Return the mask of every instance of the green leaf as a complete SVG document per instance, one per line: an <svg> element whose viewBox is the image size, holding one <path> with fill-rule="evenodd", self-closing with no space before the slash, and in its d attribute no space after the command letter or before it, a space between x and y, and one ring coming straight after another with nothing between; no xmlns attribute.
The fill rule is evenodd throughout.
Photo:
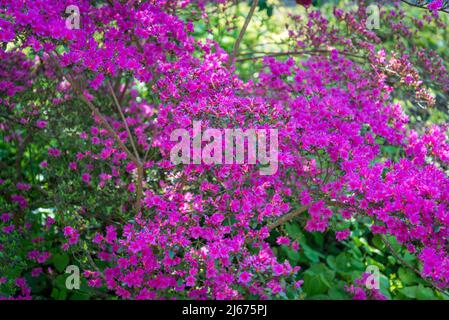
<svg viewBox="0 0 449 320"><path fill-rule="evenodd" d="M326 259L326 261L330 268L334 270L337 270L336 261L336 260L335 256L328 256Z"/></svg>
<svg viewBox="0 0 449 320"><path fill-rule="evenodd" d="M302 244L301 246L303 250L305 256L313 263L318 263L320 258L324 258L324 255L323 255L319 252L313 249L309 246L306 244Z"/></svg>
<svg viewBox="0 0 449 320"><path fill-rule="evenodd" d="M358 259L354 258L353 257L350 261L350 263L352 267L352 269L358 270L360 271L364 271L366 268L364 263Z"/></svg>
<svg viewBox="0 0 449 320"><path fill-rule="evenodd" d="M284 245L283 244L282 249L287 255L289 260L293 265L297 265L300 259L300 255L299 252L296 251L291 248Z"/></svg>
<svg viewBox="0 0 449 320"><path fill-rule="evenodd" d="M347 272L351 271L351 266L350 259L346 253L340 253L336 258L336 267L338 272Z"/></svg>
<svg viewBox="0 0 449 320"><path fill-rule="evenodd" d="M383 241L382 241L380 236L379 235L375 235L372 240L373 243L375 247L381 250L383 250L385 247L385 245Z"/></svg>
<svg viewBox="0 0 449 320"><path fill-rule="evenodd" d="M309 274L305 274L304 277L304 283L302 287L304 291L307 295L309 297L311 297L315 295L322 294L326 293L329 288L325 283L323 283L322 279L319 275Z"/></svg>
<svg viewBox="0 0 449 320"><path fill-rule="evenodd" d="M417 282L419 279L415 273L415 272L412 271L408 269L401 267L398 271L398 275L402 283L406 286L408 286L417 283Z"/></svg>
<svg viewBox="0 0 449 320"><path fill-rule="evenodd" d="M349 298L348 294L342 289L337 287L332 287L331 289L330 287L328 294L331 300L345 300Z"/></svg>
<svg viewBox="0 0 449 320"><path fill-rule="evenodd" d="M398 290L399 292L408 298L415 299L417 295L417 291L419 287L417 286L412 286L408 287L405 287Z"/></svg>
<svg viewBox="0 0 449 320"><path fill-rule="evenodd" d="M299 240L299 242L305 242L303 233L302 233L300 228L297 224L287 223L285 227L289 235L290 236L295 239Z"/></svg>
<svg viewBox="0 0 449 320"><path fill-rule="evenodd" d="M57 288L53 288L51 293L51 297L54 299L58 299L59 295L59 290Z"/></svg>
<svg viewBox="0 0 449 320"><path fill-rule="evenodd" d="M75 292L75 293L71 295L70 300L87 300L89 299L89 295L85 293Z"/></svg>
<svg viewBox="0 0 449 320"><path fill-rule="evenodd" d="M65 289L61 289L60 291L57 299L60 300L66 300L67 298L67 290Z"/></svg>
<svg viewBox="0 0 449 320"><path fill-rule="evenodd" d="M316 295L308 297L309 300L330 300L330 297L327 295L323 294L320 294Z"/></svg>
<svg viewBox="0 0 449 320"><path fill-rule="evenodd" d="M313 234L312 232L312 235L316 244L320 247L322 247L324 244L324 236L323 234L318 232L314 232Z"/></svg>
<svg viewBox="0 0 449 320"><path fill-rule="evenodd" d="M332 283L335 277L335 272L330 269L323 263L320 263L313 265L305 272L304 277L303 291L310 297L326 293L333 285Z"/></svg>
<svg viewBox="0 0 449 320"><path fill-rule="evenodd" d="M391 299L390 289L390 285L389 280L385 275L381 274L380 277L380 286L379 291L385 296L389 299Z"/></svg>
<svg viewBox="0 0 449 320"><path fill-rule="evenodd" d="M435 300L437 299L432 289L422 286L424 285L419 285L417 290L416 293L416 298L419 300Z"/></svg>
<svg viewBox="0 0 449 320"><path fill-rule="evenodd" d="M60 254L55 254L52 259L53 263L55 267L58 272L63 272L69 263L69 259L70 260L68 255L64 253Z"/></svg>
<svg viewBox="0 0 449 320"><path fill-rule="evenodd" d="M57 288L64 289L65 291L66 287L66 283L67 275L63 274L62 275L58 275L55 279L55 285Z"/></svg>

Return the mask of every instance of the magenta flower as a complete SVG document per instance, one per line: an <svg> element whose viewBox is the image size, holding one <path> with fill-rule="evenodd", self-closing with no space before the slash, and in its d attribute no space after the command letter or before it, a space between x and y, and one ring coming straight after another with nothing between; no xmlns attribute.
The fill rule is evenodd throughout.
<svg viewBox="0 0 449 320"><path fill-rule="evenodd" d="M442 9L443 7L443 0L434 0L428 5L428 9L432 11L436 11Z"/></svg>
<svg viewBox="0 0 449 320"><path fill-rule="evenodd" d="M77 170L78 167L76 162L70 162L69 164L69 168L72 170Z"/></svg>
<svg viewBox="0 0 449 320"><path fill-rule="evenodd" d="M348 229L347 229L340 231L336 232L336 238L338 241L342 241L348 238L350 234L350 230Z"/></svg>
<svg viewBox="0 0 449 320"><path fill-rule="evenodd" d="M250 282L252 275L251 273L246 272L242 272L239 276L239 281L241 284L246 285Z"/></svg>
<svg viewBox="0 0 449 320"><path fill-rule="evenodd" d="M286 245L286 246L290 245L290 239L288 237L284 237L282 236L277 238L276 243L279 245Z"/></svg>
<svg viewBox="0 0 449 320"><path fill-rule="evenodd" d="M30 184L22 183L18 182L16 186L18 190L26 191L30 190L31 186Z"/></svg>
<svg viewBox="0 0 449 320"><path fill-rule="evenodd" d="M37 127L42 129L46 127L48 123L47 121L42 120L38 120L36 123L36 125Z"/></svg>
<svg viewBox="0 0 449 320"><path fill-rule="evenodd" d="M83 173L82 176L82 181L86 183L87 184L89 184L91 180L91 175L88 173Z"/></svg>
<svg viewBox="0 0 449 320"><path fill-rule="evenodd" d="M48 150L48 154L51 156L55 157L59 157L61 155L61 151L55 148L49 148Z"/></svg>

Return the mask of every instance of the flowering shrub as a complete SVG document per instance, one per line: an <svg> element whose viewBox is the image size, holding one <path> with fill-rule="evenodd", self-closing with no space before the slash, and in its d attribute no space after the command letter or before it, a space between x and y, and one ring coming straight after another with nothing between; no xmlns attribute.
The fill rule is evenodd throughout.
<svg viewBox="0 0 449 320"><path fill-rule="evenodd" d="M271 52L241 57L238 49L259 1L252 1L232 49L227 51L213 37L208 24L220 10L225 16L234 4L226 1L87 1L0 1L1 56L0 77L0 131L3 139L0 148L0 295L5 298L100 298L117 297L125 299L256 299L320 297L327 292L331 298L385 298L385 288L364 291L366 261L362 262L360 244L344 253L342 248L367 237L386 253L391 249L402 268L398 271L404 285L413 284L442 299L449 284L449 179L445 171L449 160L446 126L419 121L409 103L427 110L449 94L449 79L443 54L414 41L421 30L434 27L446 28L443 4L436 0L425 9L417 9L419 18L408 16L410 7L385 3L379 16L388 34L366 29L366 3L360 0L358 10L333 8L329 20L321 10L312 9L308 1L298 2L308 8L291 15L284 44L287 53ZM169 154L176 143L169 136L177 128L191 132L193 121L201 121L203 128L241 128L274 129L279 131L279 165L275 175L260 175L260 164L172 164ZM83 272L79 291L67 291L66 266L77 265ZM250 80L239 76L240 63L251 63L255 68ZM76 4L80 16L66 15L66 7ZM67 27L67 19L79 19L79 27ZM408 286L400 295L417 298ZM349 259L358 259L352 270L347 266ZM312 234L316 244L308 242ZM312 248L321 242L321 250Z"/></svg>

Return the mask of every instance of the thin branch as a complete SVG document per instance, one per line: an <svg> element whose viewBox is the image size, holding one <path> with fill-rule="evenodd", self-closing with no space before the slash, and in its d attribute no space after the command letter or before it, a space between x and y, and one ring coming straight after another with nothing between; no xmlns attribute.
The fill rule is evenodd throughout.
<svg viewBox="0 0 449 320"><path fill-rule="evenodd" d="M419 5L415 3L405 0L401 0L401 2L406 3L408 5L419 8L424 9L429 9L425 6ZM437 11L446 12L444 13L449 13L449 11L443 7L444 8L442 8Z"/></svg>
<svg viewBox="0 0 449 320"><path fill-rule="evenodd" d="M106 119L101 113L99 109L89 100L85 97L75 85L75 80L69 73L67 78L62 71L62 68L57 61L54 56L50 56L54 62L56 67L60 73L63 78L64 76L72 86L75 92L82 101L86 103L93 113L99 118L101 123L108 132L108 133L114 137L119 146L127 155L134 163L139 163L138 159L134 156L122 141L115 131L111 126Z"/></svg>
<svg viewBox="0 0 449 320"><path fill-rule="evenodd" d="M381 235L381 239L382 241L394 256L406 267L419 275L420 275L420 271L406 261L400 257L398 253L396 252L392 246L392 245L385 237Z"/></svg>
<svg viewBox="0 0 449 320"><path fill-rule="evenodd" d="M392 246L392 245L385 237L381 235L381 239L382 241L390 251L394 257L400 261L402 265L403 265L415 273L421 278L425 281L436 290L445 295L449 298L449 293L439 287L431 281L422 276L420 271L414 267L406 261L396 252Z"/></svg>
<svg viewBox="0 0 449 320"><path fill-rule="evenodd" d="M122 103L126 92L130 84L131 80L130 78L127 78L124 88L120 95L119 99L118 99L120 104Z"/></svg>
<svg viewBox="0 0 449 320"><path fill-rule="evenodd" d="M277 52L260 52L246 53L241 55L256 54L262 54L264 55L253 57L246 57L240 58L235 61L240 62L251 60L253 60L262 59L266 57L272 57L287 56L298 55L311 54L309 55L316 54L329 54L332 52L328 50L307 50L303 51L299 51ZM339 52L339 54L342 54L351 57L365 59L367 58L364 56L343 52Z"/></svg>
<svg viewBox="0 0 449 320"><path fill-rule="evenodd" d="M282 216L277 220L271 224L270 224L267 226L270 231L276 228L285 223L290 221L298 216L304 212L307 211L308 207L309 206L303 206L287 214Z"/></svg>
<svg viewBox="0 0 449 320"><path fill-rule="evenodd" d="M138 159L138 163L137 163L140 167L141 163L140 157L135 144L129 127L120 104L116 96L111 84L109 80L108 79L107 83L112 96L120 115L125 126L125 128L128 134L136 159Z"/></svg>
<svg viewBox="0 0 449 320"><path fill-rule="evenodd" d="M138 152L133 138L129 127L124 116L121 106L116 96L109 79L107 83L112 96L118 110L125 126L127 132L129 136L133 150L138 161L136 164L137 166L137 189L136 208L139 213L141 211L141 207L143 192L143 181L144 175L143 164Z"/></svg>
<svg viewBox="0 0 449 320"><path fill-rule="evenodd" d="M439 288L436 284L422 276L419 270L414 267L406 261L401 257L399 255L394 249L389 241L383 236L381 236L381 239L386 246L395 257L406 267L415 273L432 287L436 290L445 295L449 297L449 293L443 289ZM283 216L272 224L268 225L268 228L270 231L285 223L290 221L304 212L308 209L308 206L303 206L298 209L288 214ZM347 207L344 205L339 203L333 202L328 202L328 206L329 205L340 207Z"/></svg>
<svg viewBox="0 0 449 320"><path fill-rule="evenodd" d="M72 85L76 94L77 94L82 101L86 103L91 110L99 119L104 128L108 131L108 133L114 137L119 146L127 155L137 166L137 191L136 208L139 212L141 209L141 201L143 193L143 165L140 160L139 155L133 141L132 136L128 127L120 106L111 85L109 81L108 82L109 87L113 96L115 102L118 108L123 119L134 150L135 154L130 151L122 141L114 129L110 125L107 120L96 106L80 92L80 90L75 87L73 83L75 80L71 77L72 81L66 78ZM60 72L63 77L65 77L61 67L55 58L52 55L51 57L54 61L56 66Z"/></svg>
<svg viewBox="0 0 449 320"><path fill-rule="evenodd" d="M258 4L258 0L252 0L252 4L249 12L246 18L243 26L235 43L234 44L233 50L229 58L229 66L232 65L232 64L237 53L241 42L249 24L251 20L255 10Z"/></svg>
<svg viewBox="0 0 449 320"><path fill-rule="evenodd" d="M104 274L99 268L94 261L89 251L87 249L86 251L86 255L88 260L91 265L100 275L105 281L106 279L106 278Z"/></svg>
<svg viewBox="0 0 449 320"><path fill-rule="evenodd" d="M136 34L132 34L131 37L134 42L135 42L138 49L140 53L144 53L144 49L138 38L134 35Z"/></svg>
<svg viewBox="0 0 449 320"><path fill-rule="evenodd" d="M100 121L105 128L108 132L110 134L113 136L119 145L119 146L127 155L134 163L139 163L139 161L134 155L124 144L121 140L120 138L115 131L107 121L96 106L89 100L83 95L79 95L79 98L87 104L92 111L100 120Z"/></svg>
<svg viewBox="0 0 449 320"><path fill-rule="evenodd" d="M139 213L141 210L142 205L143 187L143 179L144 175L143 164L140 164L137 169L137 191L136 208Z"/></svg>

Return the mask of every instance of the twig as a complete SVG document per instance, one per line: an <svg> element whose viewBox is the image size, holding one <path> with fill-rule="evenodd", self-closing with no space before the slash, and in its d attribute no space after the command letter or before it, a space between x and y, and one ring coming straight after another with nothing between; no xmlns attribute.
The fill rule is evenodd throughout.
<svg viewBox="0 0 449 320"><path fill-rule="evenodd" d="M385 237L381 235L381 239L382 241L390 251L394 257L400 261L402 265L403 265L415 273L421 278L425 281L436 290L445 295L449 297L449 293L444 290L440 288L431 281L422 276L420 271L414 267L402 258L394 249L391 244Z"/></svg>
<svg viewBox="0 0 449 320"><path fill-rule="evenodd" d="M125 86L123 90L120 95L119 99L118 99L120 104L122 103L126 92L128 88L131 81L131 80L129 77L126 81Z"/></svg>
<svg viewBox="0 0 449 320"><path fill-rule="evenodd" d="M258 0L252 0L252 4L249 12L246 18L243 26L235 43L234 44L233 50L229 58L229 66L231 66L233 62L239 48L241 42L249 24L251 20L258 3Z"/></svg>
<svg viewBox="0 0 449 320"><path fill-rule="evenodd" d="M107 83L112 96L120 115L125 126L125 128L129 136L130 141L136 158L138 159L138 161L137 165L140 166L141 164L140 157L135 144L129 127L125 118L120 104L116 96L111 84L109 80L108 79Z"/></svg>
<svg viewBox="0 0 449 320"><path fill-rule="evenodd" d="M138 152L133 138L129 127L124 116L121 106L117 98L109 80L107 83L112 96L118 110L123 121L131 143L137 162L135 163L137 167L137 191L136 208L139 213L141 210L141 201L143 194L143 179L144 175L143 164Z"/></svg>
<svg viewBox="0 0 449 320"><path fill-rule="evenodd" d="M304 51L300 51L278 52L260 52L246 53L241 55L254 54L263 54L262 56L250 57L246 57L240 58L235 61L240 62L251 60L255 60L260 59L267 57L274 57L291 55L295 55L312 54L317 53L328 54L332 52L328 50L306 50ZM341 54L356 58L365 59L367 58L363 56L350 53L343 52L339 52L339 54Z"/></svg>
<svg viewBox="0 0 449 320"><path fill-rule="evenodd" d="M57 61L54 56L50 55L50 57L54 62L56 67L60 73L63 78L64 76L72 86L75 92L82 101L88 105L91 110L100 120L100 121L109 134L113 136L121 149L122 149L133 162L138 163L138 160L123 143L120 138L97 107L81 93L79 89L75 85L75 79L69 74L67 78L62 71L62 68Z"/></svg>
<svg viewBox="0 0 449 320"><path fill-rule="evenodd" d="M82 95L79 95L80 99L86 103L90 108L95 115L100 119L100 121L108 132L110 134L115 138L120 147L134 163L139 163L139 161L130 150L126 147L117 134L98 109L92 102Z"/></svg>
<svg viewBox="0 0 449 320"><path fill-rule="evenodd" d="M290 221L304 212L307 211L308 207L309 206L303 206L293 211L285 215L284 215L277 220L271 224L270 224L267 226L269 230L272 230L285 223L289 221Z"/></svg>
<svg viewBox="0 0 449 320"><path fill-rule="evenodd" d="M143 164L140 164L137 169L137 191L136 208L139 213L141 210L142 205L143 187L143 179L144 175Z"/></svg>
<svg viewBox="0 0 449 320"><path fill-rule="evenodd" d="M405 3L411 6L423 9L428 9L427 7L416 4L406 0L401 0L401 2ZM441 12L449 13L449 11L447 11L444 7L438 10L439 11L443 11Z"/></svg>
<svg viewBox="0 0 449 320"><path fill-rule="evenodd" d="M88 251L86 251L86 255L89 262L100 275L105 281L106 279L106 278L104 274L99 268L96 264L91 256L90 252Z"/></svg>

